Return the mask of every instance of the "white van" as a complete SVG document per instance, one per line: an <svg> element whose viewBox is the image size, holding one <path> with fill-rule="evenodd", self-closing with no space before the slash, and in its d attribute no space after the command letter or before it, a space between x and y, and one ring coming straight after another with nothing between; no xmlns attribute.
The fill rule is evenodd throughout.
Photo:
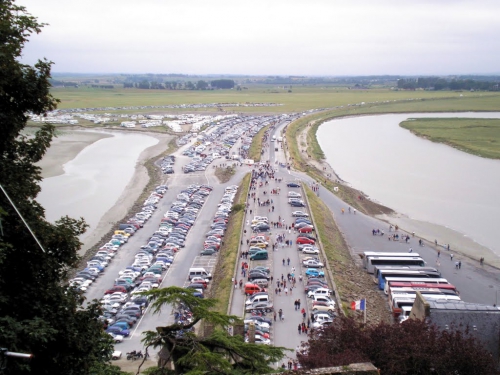
<svg viewBox="0 0 500 375"><path fill-rule="evenodd" d="M220 158L220 154L218 153L213 153L212 156L214 159L219 158Z"/></svg>
<svg viewBox="0 0 500 375"><path fill-rule="evenodd" d="M204 279L211 279L212 277L211 273L207 272L204 268L190 268L189 273L189 280L190 280L194 277L200 277Z"/></svg>
<svg viewBox="0 0 500 375"><path fill-rule="evenodd" d="M269 302L270 300L269 295L267 294L261 293L257 293L251 296L245 303L247 306L259 302Z"/></svg>

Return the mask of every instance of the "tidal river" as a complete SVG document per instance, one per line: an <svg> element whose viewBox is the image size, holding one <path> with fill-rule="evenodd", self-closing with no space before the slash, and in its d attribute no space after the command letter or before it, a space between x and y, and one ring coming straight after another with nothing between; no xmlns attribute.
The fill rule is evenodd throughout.
<svg viewBox="0 0 500 375"><path fill-rule="evenodd" d="M498 233L498 223L500 223L500 160L485 159L462 152L445 145L436 143L417 137L407 130L399 127L399 123L409 118L427 117L500 118L500 113L442 113L424 114L420 113L367 116L344 118L327 122L318 129L318 141L325 154L327 161L341 178L352 186L362 191L375 200L413 219L444 226L460 233L500 255L500 237Z"/></svg>
<svg viewBox="0 0 500 375"><path fill-rule="evenodd" d="M76 157L64 165L64 174L44 179L41 183L42 190L37 199L45 208L47 220L52 222L65 215L75 218L83 217L90 226L89 230L83 238L91 233L96 227L101 217L115 204L134 174L135 168L140 155L145 149L158 143L157 139L142 134L110 132L111 137L101 139L84 148Z"/></svg>

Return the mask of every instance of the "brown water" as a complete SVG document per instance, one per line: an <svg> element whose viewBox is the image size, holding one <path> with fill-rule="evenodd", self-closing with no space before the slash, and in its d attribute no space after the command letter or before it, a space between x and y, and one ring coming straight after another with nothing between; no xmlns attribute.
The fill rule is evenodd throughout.
<svg viewBox="0 0 500 375"><path fill-rule="evenodd" d="M423 117L500 118L500 113L459 113L424 114L414 113L355 117L329 121L318 128L318 140L328 162L342 179L369 195L371 198L412 218L449 227L469 237L500 255L500 236L497 229L500 218L500 161L482 158L462 152L445 145L431 142L416 136L407 130L399 127L399 123L409 118Z"/></svg>
<svg viewBox="0 0 500 375"><path fill-rule="evenodd" d="M41 183L42 190L37 199L46 209L46 219L52 222L65 215L75 218L83 217L90 226L87 236L97 225L100 219L116 202L133 176L137 161L143 150L158 143L157 139L149 136L138 134L128 134L111 132L112 137L102 139L86 147L72 160L64 165L64 174L44 179Z"/></svg>

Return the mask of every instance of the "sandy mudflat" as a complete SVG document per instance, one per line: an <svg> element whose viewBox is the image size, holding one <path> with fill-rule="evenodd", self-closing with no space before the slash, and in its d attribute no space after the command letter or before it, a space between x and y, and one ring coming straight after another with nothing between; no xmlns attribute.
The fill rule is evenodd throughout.
<svg viewBox="0 0 500 375"><path fill-rule="evenodd" d="M115 204L100 220L96 228L85 234L82 240L84 244L80 251L80 255L99 241L131 208L133 204L139 197L142 193L149 180L146 168L144 166L144 162L166 150L170 141L173 137L172 135L149 132L142 132L140 133L156 138L159 142L155 145L148 148L143 151L137 160L134 175ZM109 133L116 130L105 129L109 134L91 131L66 131L53 140L50 148L42 160L38 163L42 168L42 176L45 178L56 176L64 173L63 165L73 159L86 147L103 138L112 137Z"/></svg>
<svg viewBox="0 0 500 375"><path fill-rule="evenodd" d="M42 168L42 178L48 178L64 174L63 165L72 160L86 147L101 139L111 137L111 135L103 133L86 131L65 131L53 139L50 147L42 160L36 164Z"/></svg>

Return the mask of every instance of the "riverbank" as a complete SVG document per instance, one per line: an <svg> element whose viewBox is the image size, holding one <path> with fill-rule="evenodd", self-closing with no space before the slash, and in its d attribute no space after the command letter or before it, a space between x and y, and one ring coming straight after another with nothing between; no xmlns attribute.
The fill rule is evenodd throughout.
<svg viewBox="0 0 500 375"><path fill-rule="evenodd" d="M146 165L147 161L156 157L168 149L171 141L175 137L171 135L153 132L140 132L143 134L153 137L158 140L157 144L146 149L141 153L136 163L133 176L118 199L114 206L101 217L97 226L83 236L82 240L83 244L79 254L83 256L86 252L103 238L113 227L120 220L125 217L132 208L134 204L144 191L150 179ZM42 174L44 178L60 175L64 172L63 165L72 160L86 147L106 137L112 137L112 132L127 132L122 130L117 130L105 129L106 133L95 131L76 130L72 129L62 129L62 133L51 145L47 153L39 164L42 168Z"/></svg>
<svg viewBox="0 0 500 375"><path fill-rule="evenodd" d="M464 260L467 258L473 264L477 264L481 257L485 258L485 263L496 268L500 268L500 258L490 249L479 244L463 234L448 227L428 222L417 220L399 213L387 208L387 212L370 212L370 210L361 210L365 213L387 222L387 228L379 228L387 232L390 225L397 226L403 231L409 234L415 233L415 238L420 238L425 241L426 246L433 248L437 251L446 249L450 246L450 251ZM330 181L336 182L339 187L348 187L358 193L354 196L364 196L364 194L340 179L335 173L334 169L324 159L320 160L316 160L313 158L308 158L307 163L314 166L324 177L330 185ZM310 146L310 140L316 137L315 131L317 126L306 126L299 134L297 139L300 143L300 149L307 150ZM438 245L434 245L437 239ZM365 202L370 200L364 199Z"/></svg>

